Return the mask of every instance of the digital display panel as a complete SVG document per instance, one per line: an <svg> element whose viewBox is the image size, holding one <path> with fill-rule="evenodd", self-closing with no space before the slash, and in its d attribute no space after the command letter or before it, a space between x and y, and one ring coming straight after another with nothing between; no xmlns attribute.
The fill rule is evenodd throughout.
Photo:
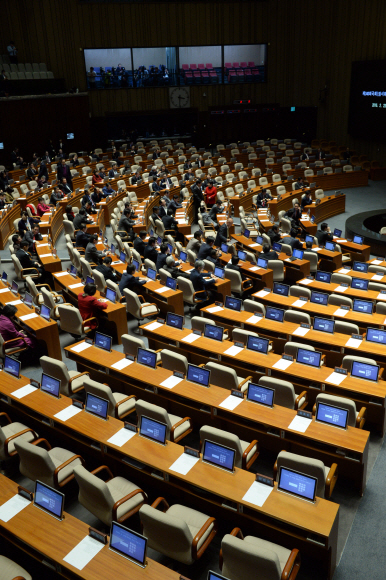
<svg viewBox="0 0 386 580"><path fill-rule="evenodd" d="M208 440L205 440L203 446L203 452L202 459L203 461L230 471L234 471L235 452L234 450L219 444L212 442Z"/></svg>
<svg viewBox="0 0 386 580"><path fill-rule="evenodd" d="M116 522L112 522L110 533L110 549L140 565L144 567L146 562L147 538L136 532L135 532Z"/></svg>
<svg viewBox="0 0 386 580"><path fill-rule="evenodd" d="M305 475L287 468L281 467L279 473L278 489L295 495L303 499L306 499L310 501L315 501L317 478Z"/></svg>
<svg viewBox="0 0 386 580"><path fill-rule="evenodd" d="M271 407L273 406L275 390L274 389L257 385L253 383L249 383L248 387L247 396L247 400L262 404L263 405Z"/></svg>
<svg viewBox="0 0 386 580"><path fill-rule="evenodd" d="M318 421L331 425L345 429L347 428L348 416L348 410L340 408L320 402L317 402L316 417L316 421Z"/></svg>

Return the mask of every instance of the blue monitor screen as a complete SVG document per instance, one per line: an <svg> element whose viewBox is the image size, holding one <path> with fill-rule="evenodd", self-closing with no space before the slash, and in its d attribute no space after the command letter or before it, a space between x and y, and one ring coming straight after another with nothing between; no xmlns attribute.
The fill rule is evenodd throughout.
<svg viewBox="0 0 386 580"><path fill-rule="evenodd" d="M153 419L147 417L141 414L140 426L139 433L144 436L155 441L160 443L165 444L166 438L167 425Z"/></svg>
<svg viewBox="0 0 386 580"><path fill-rule="evenodd" d="M109 403L108 400L102 398L88 392L86 394L85 410L90 413L107 421Z"/></svg>
<svg viewBox="0 0 386 580"><path fill-rule="evenodd" d="M353 238L353 243L357 244L362 245L364 240L364 237L356 235Z"/></svg>
<svg viewBox="0 0 386 580"><path fill-rule="evenodd" d="M316 217L315 219L315 215L312 215L310 220L312 224L313 222L314 224Z"/></svg>
<svg viewBox="0 0 386 580"><path fill-rule="evenodd" d="M126 262L126 254L123 250L122 252L121 250L119 258L121 260L119 261Z"/></svg>
<svg viewBox="0 0 386 580"><path fill-rule="evenodd" d="M95 336L94 341L95 346L110 352L111 351L112 337L103 334L98 332L95 332Z"/></svg>
<svg viewBox="0 0 386 580"><path fill-rule="evenodd" d="M179 259L183 262L186 262L187 258L187 253L183 251L181 251L179 255Z"/></svg>
<svg viewBox="0 0 386 580"><path fill-rule="evenodd" d="M310 243L314 244L314 237L311 235L306 235L305 238L305 242L312 242Z"/></svg>
<svg viewBox="0 0 386 580"><path fill-rule="evenodd" d="M289 293L290 286L288 285L276 282L274 282L273 287L273 293L288 297Z"/></svg>
<svg viewBox="0 0 386 580"><path fill-rule="evenodd" d="M156 361L157 355L156 353L146 349L138 348L137 355L137 362L144 365L152 368L155 369L156 365Z"/></svg>
<svg viewBox="0 0 386 580"><path fill-rule="evenodd" d="M259 257L257 261L257 266L264 269L267 269L268 265L268 260L264 259Z"/></svg>
<svg viewBox="0 0 386 580"><path fill-rule="evenodd" d="M74 276L78 275L77 274L77 271L75 267L76 266L71 265L70 268L70 274Z"/></svg>
<svg viewBox="0 0 386 580"><path fill-rule="evenodd" d="M348 417L348 410L318 402L317 405L316 416L316 420L324 423L346 429L347 425Z"/></svg>
<svg viewBox="0 0 386 580"><path fill-rule="evenodd" d="M210 380L210 370L205 369L188 363L188 370L186 380L199 384L208 388Z"/></svg>
<svg viewBox="0 0 386 580"><path fill-rule="evenodd" d="M212 571L209 571L207 580L228 580L227 578L219 574Z"/></svg>
<svg viewBox="0 0 386 580"><path fill-rule="evenodd" d="M247 349L262 353L262 354L266 354L268 353L269 341L268 339L252 336L248 336L247 343Z"/></svg>
<svg viewBox="0 0 386 580"><path fill-rule="evenodd" d="M112 254L115 254L115 251L116 249L114 244L111 244L110 251Z"/></svg>
<svg viewBox="0 0 386 580"><path fill-rule="evenodd" d="M219 341L223 341L223 335L224 329L215 325L207 324L205 324L204 337L209 338Z"/></svg>
<svg viewBox="0 0 386 580"><path fill-rule="evenodd" d="M315 280L318 281L326 283L330 283L331 279L332 273L320 271L317 271L315 276Z"/></svg>
<svg viewBox="0 0 386 580"><path fill-rule="evenodd" d="M35 505L57 518L62 519L63 514L64 500L64 493L59 492L43 483L37 480L35 484L34 505Z"/></svg>
<svg viewBox="0 0 386 580"><path fill-rule="evenodd" d="M261 245L262 245L264 241L262 236L257 236L256 239L256 243L260 244Z"/></svg>
<svg viewBox="0 0 386 580"><path fill-rule="evenodd" d="M51 312L50 308L43 304L42 304L40 308L40 314L44 319L49 321Z"/></svg>
<svg viewBox="0 0 386 580"><path fill-rule="evenodd" d="M170 312L168 312L166 316L166 325L176 328L181 330L183 327L184 317Z"/></svg>
<svg viewBox="0 0 386 580"><path fill-rule="evenodd" d="M244 232L244 236L247 238L251 237L250 236L250 231L247 229L245 229Z"/></svg>
<svg viewBox="0 0 386 580"><path fill-rule="evenodd" d="M303 251L298 249L294 249L292 255L295 258L301 260L303 259L303 255L304 253Z"/></svg>
<svg viewBox="0 0 386 580"><path fill-rule="evenodd" d="M218 277L219 278L224 279L224 269L216 266L214 270L214 276Z"/></svg>
<svg viewBox="0 0 386 580"><path fill-rule="evenodd" d="M310 302L325 305L329 304L328 303L328 299L329 295L327 293L313 292L312 290L311 295L311 297Z"/></svg>
<svg viewBox="0 0 386 580"><path fill-rule="evenodd" d="M295 495L301 498L313 501L315 500L317 480L317 478L305 475L281 466L279 474L278 489Z"/></svg>
<svg viewBox="0 0 386 580"><path fill-rule="evenodd" d="M341 234L342 234L342 230L340 230L336 228L335 227L333 234L335 236L339 238L340 238Z"/></svg>
<svg viewBox="0 0 386 580"><path fill-rule="evenodd" d="M7 273L4 271L3 270L2 277L2 282L6 282L7 280Z"/></svg>
<svg viewBox="0 0 386 580"><path fill-rule="evenodd" d="M240 312L241 310L242 304L242 300L238 298L235 298L230 296L226 296L225 301L225 308L231 309Z"/></svg>
<svg viewBox="0 0 386 580"><path fill-rule="evenodd" d="M13 280L11 287L11 291L15 294L19 293L18 292L19 287L17 283L14 281Z"/></svg>
<svg viewBox="0 0 386 580"><path fill-rule="evenodd" d="M366 334L366 340L372 342L380 344L386 344L386 331L372 328L368 328Z"/></svg>
<svg viewBox="0 0 386 580"><path fill-rule="evenodd" d="M88 284L95 284L95 282L94 278L93 278L89 276L87 276L86 279L85 283Z"/></svg>
<svg viewBox="0 0 386 580"><path fill-rule="evenodd" d="M308 350L306 349L298 348L296 362L307 365L319 368L322 354L321 352Z"/></svg>
<svg viewBox="0 0 386 580"><path fill-rule="evenodd" d="M265 387L251 383L250 383L248 387L247 396L247 400L259 403L267 406L272 407L273 405L275 390L271 388Z"/></svg>
<svg viewBox="0 0 386 580"><path fill-rule="evenodd" d="M156 270L152 269L153 268L148 268L147 273L148 278L149 278L154 281L156 280Z"/></svg>
<svg viewBox="0 0 386 580"><path fill-rule="evenodd" d="M353 361L352 365L352 369L351 373L352 377L364 379L376 382L378 379L379 369L379 365L373 365L356 361Z"/></svg>
<svg viewBox="0 0 386 580"><path fill-rule="evenodd" d="M20 377L20 374L21 362L12 358L12 357L6 355L4 359L4 371L18 378Z"/></svg>
<svg viewBox="0 0 386 580"><path fill-rule="evenodd" d="M362 262L354 261L352 270L353 269L355 271L367 273L368 272L369 264Z"/></svg>
<svg viewBox="0 0 386 580"><path fill-rule="evenodd" d="M106 291L106 299L114 303L116 302L116 298L117 294L116 291L113 290L109 288L107 288Z"/></svg>
<svg viewBox="0 0 386 580"><path fill-rule="evenodd" d="M237 254L240 260L242 261L246 261L246 252L239 250Z"/></svg>
<svg viewBox="0 0 386 580"><path fill-rule="evenodd" d="M326 250L334 252L335 250L335 243L331 242L328 242L328 240L325 244L325 248Z"/></svg>
<svg viewBox="0 0 386 580"><path fill-rule="evenodd" d="M135 562L142 566L145 566L147 545L147 538L121 525L116 522L112 522L110 534L110 549Z"/></svg>
<svg viewBox="0 0 386 580"><path fill-rule="evenodd" d="M266 316L264 316L268 319L274 320L279 322L283 322L284 316L284 310L271 307L267 307L266 312Z"/></svg>
<svg viewBox="0 0 386 580"><path fill-rule="evenodd" d="M333 334L334 333L334 329L335 321L333 320L316 317L314 317L314 324L313 326L314 330L325 332Z"/></svg>
<svg viewBox="0 0 386 580"><path fill-rule="evenodd" d="M166 286L169 288L173 290L176 290L177 285L177 281L173 278L171 277L167 277L166 282Z"/></svg>
<svg viewBox="0 0 386 580"><path fill-rule="evenodd" d="M157 239L157 244L160 245L162 244L162 238L158 236Z"/></svg>
<svg viewBox="0 0 386 580"><path fill-rule="evenodd" d="M44 373L42 374L41 385L41 390L53 396L58 397L60 396L60 387L61 381Z"/></svg>
<svg viewBox="0 0 386 580"><path fill-rule="evenodd" d="M235 452L234 450L218 444L205 439L203 447L203 461L210 463L214 465L230 471L234 471Z"/></svg>
<svg viewBox="0 0 386 580"><path fill-rule="evenodd" d="M171 255L173 252L173 246L169 243L167 243L168 250Z"/></svg>
<svg viewBox="0 0 386 580"><path fill-rule="evenodd" d="M135 267L135 270L138 271L139 269L139 263L138 261L133 259L132 262L132 263Z"/></svg>
<svg viewBox="0 0 386 580"><path fill-rule="evenodd" d="M27 306L32 307L32 301L33 303L32 295L26 292L25 294L24 301L24 302Z"/></svg>
<svg viewBox="0 0 386 580"><path fill-rule="evenodd" d="M282 244L278 243L279 242L274 242L272 246L272 249L275 251L280 253L282 250Z"/></svg>
<svg viewBox="0 0 386 580"><path fill-rule="evenodd" d="M354 299L353 304L353 311L358 312L369 314L372 314L373 310L373 302Z"/></svg>
<svg viewBox="0 0 386 580"><path fill-rule="evenodd" d="M221 246L221 251L224 253L228 253L228 245L224 243L222 243Z"/></svg>
<svg viewBox="0 0 386 580"><path fill-rule="evenodd" d="M357 278L352 278L351 284L351 288L367 291L369 282L368 280L365 280Z"/></svg>

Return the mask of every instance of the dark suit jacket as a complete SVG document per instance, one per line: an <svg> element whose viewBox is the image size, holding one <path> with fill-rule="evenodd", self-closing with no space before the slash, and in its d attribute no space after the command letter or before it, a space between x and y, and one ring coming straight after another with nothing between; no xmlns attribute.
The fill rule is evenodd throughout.
<svg viewBox="0 0 386 580"><path fill-rule="evenodd" d="M157 258L156 263L156 267L157 271L161 268L163 268L166 263L166 259L167 259L168 255L167 253L163 253L159 252Z"/></svg>
<svg viewBox="0 0 386 580"><path fill-rule="evenodd" d="M118 226L118 230L125 230L127 234L128 233L131 233L134 222L125 216L122 216L119 222Z"/></svg>
<svg viewBox="0 0 386 580"><path fill-rule="evenodd" d="M178 227L178 222L173 218L175 217L167 215L162 218L163 225L164 223L165 230L177 229Z"/></svg>
<svg viewBox="0 0 386 580"><path fill-rule="evenodd" d="M293 238L289 236L290 237L287 237L283 238L282 242L286 244L291 246L292 249L297 249L301 250L304 248L303 247L301 243L297 238Z"/></svg>
<svg viewBox="0 0 386 580"><path fill-rule="evenodd" d="M114 282L117 282L117 278L115 273L113 269L109 267L104 264L100 264L102 265L97 266L96 270L102 274L104 275L105 281L110 280Z"/></svg>
<svg viewBox="0 0 386 580"><path fill-rule="evenodd" d="M279 258L277 253L275 252L277 251L270 250L269 252L265 253L264 252L260 253L259 257L269 260L278 260Z"/></svg>
<svg viewBox="0 0 386 580"><path fill-rule="evenodd" d="M142 257L144 254L144 252L147 245L140 237L136 237L134 241L134 248Z"/></svg>
<svg viewBox="0 0 386 580"><path fill-rule="evenodd" d="M91 223L90 220L87 219L87 215L82 215L78 213L77 213L74 218L73 221L74 229L77 230L79 229L82 222L87 223Z"/></svg>
<svg viewBox="0 0 386 580"><path fill-rule="evenodd" d="M310 198L305 197L305 198L302 199L301 204L301 209L303 210L305 206L310 205L312 205L312 199L310 195Z"/></svg>
<svg viewBox="0 0 386 580"><path fill-rule="evenodd" d="M50 204L52 205L56 205L57 202L62 198L57 196L54 191L53 193L52 191L50 198Z"/></svg>
<svg viewBox="0 0 386 580"><path fill-rule="evenodd" d="M275 233L272 228L269 231L268 229L267 235L270 237L272 245L275 242L279 242L279 241L281 238L280 233Z"/></svg>
<svg viewBox="0 0 386 580"><path fill-rule="evenodd" d="M123 272L121 280L119 284L119 289L122 294L124 292L122 291L126 288L130 290L135 292L135 287L139 285L142 285L146 283L145 281L141 281L136 277L126 272Z"/></svg>
<svg viewBox="0 0 386 580"><path fill-rule="evenodd" d="M92 199L92 196L90 196L86 192L82 198L82 206L85 206L87 202L91 202L92 206L96 205L95 204Z"/></svg>
<svg viewBox="0 0 386 580"><path fill-rule="evenodd" d="M159 158L160 156L160 154L156 152L153 152L152 159L155 160Z"/></svg>
<svg viewBox="0 0 386 580"><path fill-rule="evenodd" d="M309 155L305 153L303 153L301 157L301 160L304 161L309 159Z"/></svg>
<svg viewBox="0 0 386 580"><path fill-rule="evenodd" d="M89 234L82 232L84 231L79 230L76 235L76 246L79 247L83 247L85 250L89 242L90 236Z"/></svg>
<svg viewBox="0 0 386 580"><path fill-rule="evenodd" d="M65 177L70 185L72 184L72 178L70 168L64 164L61 164L57 166L57 177L58 181L61 181L63 177ZM68 167L65 170L64 167Z"/></svg>
<svg viewBox="0 0 386 580"><path fill-rule="evenodd" d="M16 252L16 256L19 260L22 267L23 268L36 268L36 267L32 261L28 253L21 249L20 249Z"/></svg>
<svg viewBox="0 0 386 580"><path fill-rule="evenodd" d="M206 279L204 278L202 273L200 273L195 269L191 272L190 277L190 279L193 285L194 291L196 292L205 290L209 287L214 285L216 283L215 279Z"/></svg>
<svg viewBox="0 0 386 580"><path fill-rule="evenodd" d="M98 265L101 261L103 254L102 252L98 251L94 244L90 242L87 245L85 254L85 258L88 262L92 262Z"/></svg>
<svg viewBox="0 0 386 580"><path fill-rule="evenodd" d="M318 243L320 246L324 246L327 240L328 241L332 241L333 239L333 234L319 230L316 233L316 238L317 236Z"/></svg>
<svg viewBox="0 0 386 580"><path fill-rule="evenodd" d="M210 255L212 248L213 250L213 246L210 245L204 242L205 243L202 243L197 255L197 259L201 260L208 259L206 258Z"/></svg>
<svg viewBox="0 0 386 580"><path fill-rule="evenodd" d="M167 214L165 210L165 207L163 206L161 206L159 212L159 216L161 219L166 216L167 216Z"/></svg>
<svg viewBox="0 0 386 580"><path fill-rule="evenodd" d="M144 259L148 259L154 262L155 265L157 262L158 253L155 247L151 246L148 244L147 244L144 251Z"/></svg>
<svg viewBox="0 0 386 580"><path fill-rule="evenodd" d="M227 243L228 235L228 229L226 224L222 224L219 229L215 240L215 245L220 247L222 243Z"/></svg>

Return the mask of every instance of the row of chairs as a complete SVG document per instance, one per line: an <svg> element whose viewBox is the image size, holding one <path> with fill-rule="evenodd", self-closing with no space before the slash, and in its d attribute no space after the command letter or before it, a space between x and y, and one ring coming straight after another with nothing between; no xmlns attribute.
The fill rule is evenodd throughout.
<svg viewBox="0 0 386 580"><path fill-rule="evenodd" d="M51 79L55 78L53 72L49 71L33 72L25 71L27 72L12 72L8 73L9 75L10 80L24 80L29 79L29 80L33 79L37 80L38 79Z"/></svg>
<svg viewBox="0 0 386 580"><path fill-rule="evenodd" d="M213 71L202 71L186 72L184 75L184 80L186 84L194 84L192 83L201 84L218 83L219 79L218 75L216 71L212 70Z"/></svg>
<svg viewBox="0 0 386 580"><path fill-rule="evenodd" d="M3 63L3 69L7 72L47 72L47 67L45 63L31 63L7 64Z"/></svg>

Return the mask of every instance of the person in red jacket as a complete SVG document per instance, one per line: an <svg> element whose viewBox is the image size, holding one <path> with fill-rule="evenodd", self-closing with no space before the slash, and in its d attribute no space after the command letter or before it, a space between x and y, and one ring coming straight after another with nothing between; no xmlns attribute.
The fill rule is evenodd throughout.
<svg viewBox="0 0 386 580"><path fill-rule="evenodd" d="M51 210L50 206L44 203L44 201L43 197L39 197L38 200L37 213L40 218L45 212L46 212Z"/></svg>
<svg viewBox="0 0 386 580"><path fill-rule="evenodd" d="M207 207L212 207L216 202L217 190L215 186L214 185L214 181L210 180L208 185L205 190L205 195L206 203Z"/></svg>
<svg viewBox="0 0 386 580"><path fill-rule="evenodd" d="M103 181L102 177L99 174L96 169L93 172L92 181L92 185L94 186L99 183L102 183Z"/></svg>
<svg viewBox="0 0 386 580"><path fill-rule="evenodd" d="M82 319L86 320L96 316L97 319L101 311L107 309L107 302L101 300L95 297L95 294L97 289L95 284L89 283L84 286L83 293L78 294L78 308L80 312ZM96 321L92 321L86 325L90 327L90 328L95 329L98 327Z"/></svg>

